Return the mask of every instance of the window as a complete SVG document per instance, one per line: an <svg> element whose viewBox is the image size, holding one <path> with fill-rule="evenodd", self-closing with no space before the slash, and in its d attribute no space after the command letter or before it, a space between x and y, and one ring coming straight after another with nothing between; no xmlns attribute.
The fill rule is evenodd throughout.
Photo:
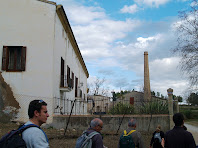
<svg viewBox="0 0 198 148"><path fill-rule="evenodd" d="M74 86L74 73L72 71L72 90Z"/></svg>
<svg viewBox="0 0 198 148"><path fill-rule="evenodd" d="M22 46L3 46L3 50L2 65L2 70L9 71L15 71L13 72L20 71L25 71L26 59L26 47Z"/></svg>
<svg viewBox="0 0 198 148"><path fill-rule="evenodd" d="M130 104L133 105L134 105L134 97L130 97Z"/></svg>
<svg viewBox="0 0 198 148"><path fill-rule="evenodd" d="M61 76L60 87L64 87L64 66L65 62L63 58L61 56Z"/></svg>
<svg viewBox="0 0 198 148"><path fill-rule="evenodd" d="M78 79L79 78L75 77L75 97L77 97L77 92L78 94L77 90L78 92Z"/></svg>
<svg viewBox="0 0 198 148"><path fill-rule="evenodd" d="M71 67L67 66L67 84L69 84L70 78L70 68Z"/></svg>

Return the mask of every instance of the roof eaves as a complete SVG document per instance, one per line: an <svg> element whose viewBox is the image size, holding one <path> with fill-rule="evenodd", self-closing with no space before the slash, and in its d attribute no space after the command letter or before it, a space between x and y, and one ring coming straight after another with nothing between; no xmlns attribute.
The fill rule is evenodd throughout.
<svg viewBox="0 0 198 148"><path fill-rule="evenodd" d="M37 0L39 1L50 4L56 5L56 2L45 0Z"/></svg>
<svg viewBox="0 0 198 148"><path fill-rule="evenodd" d="M68 34L68 36L70 40L76 54L80 62L87 77L88 79L89 75L89 74L85 64L82 56L77 43L72 30L69 22L63 7L62 5L57 5L56 7L56 11L61 22L65 30Z"/></svg>

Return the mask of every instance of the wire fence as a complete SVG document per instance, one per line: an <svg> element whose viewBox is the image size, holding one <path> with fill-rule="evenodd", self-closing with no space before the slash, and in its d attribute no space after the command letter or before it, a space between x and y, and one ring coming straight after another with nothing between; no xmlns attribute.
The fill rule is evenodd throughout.
<svg viewBox="0 0 198 148"><path fill-rule="evenodd" d="M97 98L91 97L93 98L89 98L86 100L77 99L73 100L64 98L54 98L54 102L55 106L54 111L55 114L67 115L71 114L72 115L88 115L107 114L114 114L112 115L121 114L168 114L168 102L166 99L160 100L162 99L155 99L150 101L125 99L118 99L114 101L109 97L95 97Z"/></svg>
<svg viewBox="0 0 198 148"><path fill-rule="evenodd" d="M56 98L55 96L54 101L54 113L58 115L58 114L65 115L70 115L68 114L72 113L72 115L86 115L87 113L87 101L80 99L76 99L60 98ZM73 105L73 109L72 107Z"/></svg>
<svg viewBox="0 0 198 148"><path fill-rule="evenodd" d="M54 97L52 98L48 97L32 96L28 95L14 94L14 96L18 102L20 106L19 112L16 116L16 118L23 121L27 121L28 119L28 110L29 102L36 99L41 99L48 103L48 111L50 115L100 115L104 114L109 115L133 114L167 114L169 113L168 108L168 100L166 99L153 99L150 101L146 101L143 99L126 98L122 99L121 98L113 101L111 97L98 96L88 97L88 99L87 100L82 98L71 98L61 97L63 98ZM177 103L176 105L174 101L173 107L174 111L177 107ZM10 113L9 108L6 108L5 112ZM53 116L50 116L51 120L53 120Z"/></svg>

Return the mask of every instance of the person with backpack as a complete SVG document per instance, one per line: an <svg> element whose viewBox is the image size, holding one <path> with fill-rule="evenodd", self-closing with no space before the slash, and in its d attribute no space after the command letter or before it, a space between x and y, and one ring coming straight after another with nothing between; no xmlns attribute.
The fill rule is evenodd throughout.
<svg viewBox="0 0 198 148"><path fill-rule="evenodd" d="M85 131L84 131L82 135L77 139L76 146L75 148L104 148L105 146L103 144L103 138L100 132L102 130L103 126L103 122L102 120L98 118L94 118L91 122L90 124L90 128L89 128Z"/></svg>
<svg viewBox="0 0 198 148"><path fill-rule="evenodd" d="M173 129L167 132L166 131L165 138L165 148L196 148L195 140L194 139L192 134L186 130L185 130L183 126L184 124L184 118L183 114L179 113L177 113L173 115L173 121L175 125Z"/></svg>
<svg viewBox="0 0 198 148"><path fill-rule="evenodd" d="M47 137L45 133L40 127L43 123L46 123L47 119L49 116L47 109L47 103L42 100L34 100L30 102L28 110L29 121L26 123L25 124L25 125L29 125L29 124L38 126L36 127L31 127L22 132L22 137L26 144L27 148L49 148L49 145Z"/></svg>
<svg viewBox="0 0 198 148"><path fill-rule="evenodd" d="M162 126L158 125L155 132L154 132L152 137L151 140L150 144L150 148L153 146L153 148L163 148L164 146L164 133L165 132L161 131L161 127Z"/></svg>
<svg viewBox="0 0 198 148"><path fill-rule="evenodd" d="M128 125L128 129L123 132L120 137L118 147L121 148L145 148L143 140L141 135L140 132L139 133L136 129L136 121L137 123L136 119L133 119L133 118L129 120Z"/></svg>

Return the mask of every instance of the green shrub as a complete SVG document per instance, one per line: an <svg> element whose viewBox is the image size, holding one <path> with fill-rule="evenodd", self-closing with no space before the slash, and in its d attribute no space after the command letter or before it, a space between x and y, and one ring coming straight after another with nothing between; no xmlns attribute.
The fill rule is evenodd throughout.
<svg viewBox="0 0 198 148"><path fill-rule="evenodd" d="M115 105L115 106L110 109L109 114L130 114L134 113L134 106L129 104L123 104L119 102L119 103Z"/></svg>
<svg viewBox="0 0 198 148"><path fill-rule="evenodd" d="M191 119L192 115L192 110L186 110L183 112L184 116L188 119Z"/></svg>
<svg viewBox="0 0 198 148"><path fill-rule="evenodd" d="M161 101L152 101L154 102L143 103L141 107L140 105L140 113L143 114L167 114L168 112L168 104Z"/></svg>

